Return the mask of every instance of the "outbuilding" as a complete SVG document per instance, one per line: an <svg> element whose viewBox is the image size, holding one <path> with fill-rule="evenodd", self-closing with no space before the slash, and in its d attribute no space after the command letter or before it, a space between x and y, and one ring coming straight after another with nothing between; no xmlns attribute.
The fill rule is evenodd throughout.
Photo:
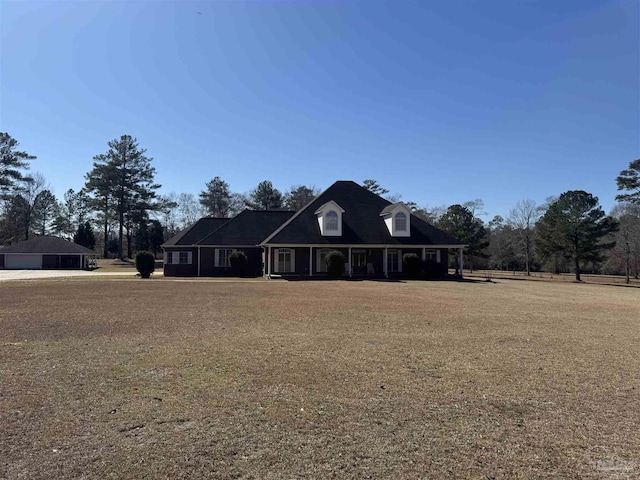
<svg viewBox="0 0 640 480"><path fill-rule="evenodd" d="M84 269L93 267L98 256L95 251L61 238L52 236L40 236L32 239L20 242L13 245L0 248L0 268L7 269Z"/></svg>

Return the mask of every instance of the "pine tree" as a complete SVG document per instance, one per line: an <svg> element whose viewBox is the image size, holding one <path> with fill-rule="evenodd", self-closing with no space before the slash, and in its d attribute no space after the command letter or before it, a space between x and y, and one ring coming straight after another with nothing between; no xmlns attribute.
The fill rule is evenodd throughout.
<svg viewBox="0 0 640 480"><path fill-rule="evenodd" d="M259 183L255 190L250 193L250 199L248 203L250 207L256 210L277 210L282 208L283 204L283 198L281 192L273 187L272 182L266 180Z"/></svg>
<svg viewBox="0 0 640 480"><path fill-rule="evenodd" d="M147 150L139 148L136 139L128 135L122 135L119 140L115 139L108 143L109 149L106 153L94 156L94 168L87 176L87 190L93 192L100 204L105 214L105 234L107 233L108 213L114 210L118 225L118 258L124 259L123 245L125 224L132 221L133 211L148 211L156 208L154 201L156 197L155 191L161 186L154 182L155 170L150 163L152 159L144 155Z"/></svg>
<svg viewBox="0 0 640 480"><path fill-rule="evenodd" d="M228 217L231 195L228 183L222 180L220 177L216 176L213 179L206 183L206 190L199 192L200 204L205 208L208 215L215 217Z"/></svg>
<svg viewBox="0 0 640 480"><path fill-rule="evenodd" d="M538 238L535 249L544 257L549 257L558 253L574 262L576 281L581 281L580 271L582 262L589 261L594 262L603 261L602 252L613 247L616 242L604 242L604 238L618 229L618 222L611 217L607 216L598 204L598 198L584 191L567 191L551 204L537 224Z"/></svg>
<svg viewBox="0 0 640 480"><path fill-rule="evenodd" d="M29 168L28 160L36 159L36 157L25 152L16 150L20 144L6 132L0 132L0 195L6 195L7 192L15 187L18 182L28 180L29 177L25 177L20 170Z"/></svg>

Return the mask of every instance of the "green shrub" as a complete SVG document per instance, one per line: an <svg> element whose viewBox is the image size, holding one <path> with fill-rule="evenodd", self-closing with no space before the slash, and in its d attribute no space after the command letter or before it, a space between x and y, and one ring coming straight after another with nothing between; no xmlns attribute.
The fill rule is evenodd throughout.
<svg viewBox="0 0 640 480"><path fill-rule="evenodd" d="M246 254L242 251L234 251L229 257L229 261L233 274L237 276L244 276L246 273L246 269L248 261Z"/></svg>
<svg viewBox="0 0 640 480"><path fill-rule="evenodd" d="M403 270L409 277L414 278L418 278L420 275L422 266L420 257L414 253L408 253L403 255Z"/></svg>
<svg viewBox="0 0 640 480"><path fill-rule="evenodd" d="M140 274L142 278L149 278L151 274L155 269L155 258L154 254L148 251L138 251L135 255L135 265L137 270Z"/></svg>
<svg viewBox="0 0 640 480"><path fill-rule="evenodd" d="M342 252L336 250L332 250L326 254L325 259L328 275L331 278L340 278L345 272L345 260L344 256Z"/></svg>

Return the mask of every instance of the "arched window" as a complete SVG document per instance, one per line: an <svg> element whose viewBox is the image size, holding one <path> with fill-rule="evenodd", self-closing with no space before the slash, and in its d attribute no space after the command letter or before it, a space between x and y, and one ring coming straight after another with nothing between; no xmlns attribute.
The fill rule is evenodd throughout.
<svg viewBox="0 0 640 480"><path fill-rule="evenodd" d="M401 212L400 212L395 215L395 230L400 231L406 231L407 229L407 217L405 213Z"/></svg>
<svg viewBox="0 0 640 480"><path fill-rule="evenodd" d="M338 215L334 210L327 212L325 218L325 226L326 230L337 231L338 229Z"/></svg>

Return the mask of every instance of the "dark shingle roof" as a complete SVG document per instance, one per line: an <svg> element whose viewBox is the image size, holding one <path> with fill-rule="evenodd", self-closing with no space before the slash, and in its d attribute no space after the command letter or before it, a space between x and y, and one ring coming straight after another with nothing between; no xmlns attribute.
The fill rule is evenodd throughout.
<svg viewBox="0 0 640 480"><path fill-rule="evenodd" d="M232 219L222 227L213 232L198 242L199 245L257 245L262 241L292 216L296 212L288 211L259 211L245 210Z"/></svg>
<svg viewBox="0 0 640 480"><path fill-rule="evenodd" d="M225 224L231 220L229 218L205 217L200 219L191 226L184 229L165 242L161 247L174 246L180 246L193 245Z"/></svg>
<svg viewBox="0 0 640 480"><path fill-rule="evenodd" d="M410 221L410 237L392 237L389 232L380 213L392 203L351 181L337 181L309 204L297 213L283 229L266 239L264 243L275 244L348 244L411 245L462 245L462 243L445 232L412 215ZM343 214L342 236L322 236L315 213L318 208L332 199L345 210Z"/></svg>
<svg viewBox="0 0 640 480"><path fill-rule="evenodd" d="M13 253L36 254L96 254L96 252L80 245L58 237L48 236L40 236L29 240L23 241L13 245L4 247L0 251L1 254Z"/></svg>

